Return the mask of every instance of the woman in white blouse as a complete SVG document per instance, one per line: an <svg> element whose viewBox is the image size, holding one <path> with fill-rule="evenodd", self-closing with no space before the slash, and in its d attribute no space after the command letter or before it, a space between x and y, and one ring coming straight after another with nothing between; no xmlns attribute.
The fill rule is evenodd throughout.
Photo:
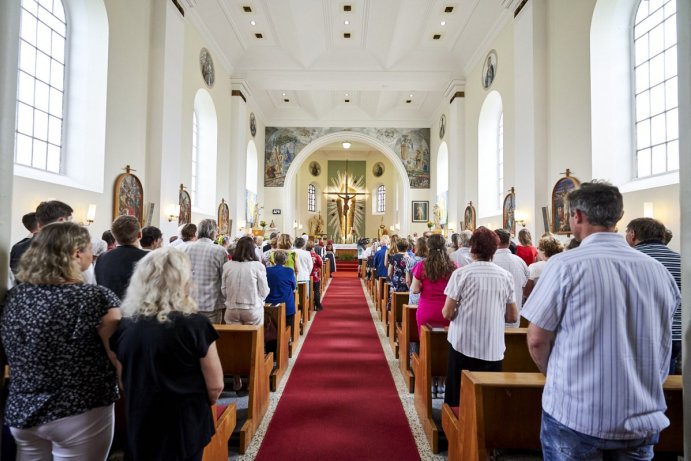
<svg viewBox="0 0 691 461"><path fill-rule="evenodd" d="M562 243L553 236L549 235L541 238L538 243L538 261L529 266L529 280L523 288L523 294L524 300L528 298L550 257L563 251L564 247Z"/></svg>
<svg viewBox="0 0 691 461"><path fill-rule="evenodd" d="M255 252L255 245L252 237L246 236L239 239L232 255L232 259L223 266L222 291L226 299L226 310L224 318L227 324L264 325L264 300L269 293L265 266L259 261Z"/></svg>

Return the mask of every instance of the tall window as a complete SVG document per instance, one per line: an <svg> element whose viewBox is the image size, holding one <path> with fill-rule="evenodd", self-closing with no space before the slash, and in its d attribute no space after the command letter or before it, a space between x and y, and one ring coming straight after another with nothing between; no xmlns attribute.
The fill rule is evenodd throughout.
<svg viewBox="0 0 691 461"><path fill-rule="evenodd" d="M192 151L191 174L191 185L190 190L193 206L198 206L199 202L197 194L197 176L199 153L199 144L198 140L199 130L199 125L196 112L194 112L193 115L192 140Z"/></svg>
<svg viewBox="0 0 691 461"><path fill-rule="evenodd" d="M679 157L677 55L676 0L641 0L636 13L633 31L634 50L636 145L636 177L641 178L677 170L679 169Z"/></svg>
<svg viewBox="0 0 691 461"><path fill-rule="evenodd" d="M65 86L66 22L64 8L61 0L45 1L23 0L21 6L20 34L15 152L15 163L54 173L61 173L62 169L61 149L62 149Z"/></svg>
<svg viewBox="0 0 691 461"><path fill-rule="evenodd" d="M316 188L313 184L309 184L308 187L308 211L311 212L316 212Z"/></svg>
<svg viewBox="0 0 691 461"><path fill-rule="evenodd" d="M500 115L498 124L497 145L497 208L501 208L503 206L502 202L504 193L504 170L503 127L503 111Z"/></svg>
<svg viewBox="0 0 691 461"><path fill-rule="evenodd" d="M386 209L386 189L385 185L380 185L377 189L377 205L376 209L377 213L385 213Z"/></svg>

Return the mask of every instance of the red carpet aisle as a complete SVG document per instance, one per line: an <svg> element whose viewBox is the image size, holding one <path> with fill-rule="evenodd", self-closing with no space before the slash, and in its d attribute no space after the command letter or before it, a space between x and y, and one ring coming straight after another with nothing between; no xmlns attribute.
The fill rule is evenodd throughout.
<svg viewBox="0 0 691 461"><path fill-rule="evenodd" d="M358 279L333 279L323 303L325 309L316 316L268 429L256 459L268 461L281 460L420 460L418 452L398 395Z"/></svg>

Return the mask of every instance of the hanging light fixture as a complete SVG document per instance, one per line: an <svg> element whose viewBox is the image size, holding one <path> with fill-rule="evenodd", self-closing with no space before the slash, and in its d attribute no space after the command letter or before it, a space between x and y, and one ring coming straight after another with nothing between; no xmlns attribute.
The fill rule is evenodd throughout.
<svg viewBox="0 0 691 461"><path fill-rule="evenodd" d="M351 147L351 143L349 142L343 142L342 145L344 149L349 149Z"/></svg>

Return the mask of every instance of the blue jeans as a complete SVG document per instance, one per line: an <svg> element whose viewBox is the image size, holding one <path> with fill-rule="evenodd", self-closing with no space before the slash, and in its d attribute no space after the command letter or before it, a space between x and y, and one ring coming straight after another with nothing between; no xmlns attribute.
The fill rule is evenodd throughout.
<svg viewBox="0 0 691 461"><path fill-rule="evenodd" d="M636 460L647 461L653 458L653 445L657 443L659 438L659 432L644 438L625 440L614 440L602 439L586 435L575 431L563 425L543 411L540 437L542 446L543 456L544 461L567 461Z"/></svg>

